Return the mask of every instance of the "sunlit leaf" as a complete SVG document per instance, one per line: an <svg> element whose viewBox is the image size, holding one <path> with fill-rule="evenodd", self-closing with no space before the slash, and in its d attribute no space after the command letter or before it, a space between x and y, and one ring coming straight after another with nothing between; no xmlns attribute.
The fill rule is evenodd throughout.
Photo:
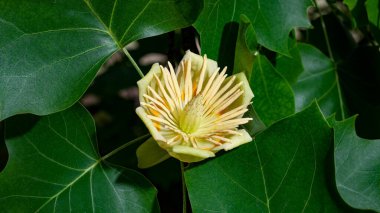
<svg viewBox="0 0 380 213"><path fill-rule="evenodd" d="M32 1L24 0L12 1L0 0L0 7L0 116L0 120L15 114L30 112L39 115L43 115L62 110L70 106L79 99L91 82L102 63L113 53L132 41L139 39L164 33L172 30L190 25L197 16L200 11L202 3L192 4L188 0L168 1L162 1L146 0L142 1L132 0L127 1L113 0L100 1L96 0L76 1L78 0Z"/></svg>
<svg viewBox="0 0 380 213"><path fill-rule="evenodd" d="M205 163L192 167L185 172L186 182L188 189L193 212L338 212L337 207L329 191L327 180L329 176L325 171L326 156L331 145L331 131L318 107L314 104L303 111L278 122L274 124L260 134L256 136L256 140Z"/></svg>
<svg viewBox="0 0 380 213"><path fill-rule="evenodd" d="M355 132L355 117L334 124L334 133L335 149L334 153L335 163L335 177L338 190L344 201L353 207L361 209L371 209L378 212L380 211L380 140L367 140L358 137Z"/></svg>
<svg viewBox="0 0 380 213"><path fill-rule="evenodd" d="M127 169L110 167L103 161L108 157L114 154L117 150L110 154L100 157L97 151L97 146L95 138L95 128L90 114L80 105L76 105L66 111L42 117L28 115L11 118L6 123L6 142L10 157L7 166L0 174L0 209L7 212L135 212L143 212L158 211L158 206L155 198L156 190L142 175L132 170Z"/></svg>

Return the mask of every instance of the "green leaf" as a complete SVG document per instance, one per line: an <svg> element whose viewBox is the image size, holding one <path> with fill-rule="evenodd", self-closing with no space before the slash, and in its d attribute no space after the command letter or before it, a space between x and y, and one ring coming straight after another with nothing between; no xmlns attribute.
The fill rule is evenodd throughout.
<svg viewBox="0 0 380 213"><path fill-rule="evenodd" d="M378 0L357 0L356 2L356 6L354 7L359 7L364 6L366 10L367 11L360 11L364 13L365 14L360 14L364 17L366 17L368 18L367 22L369 21L374 27L379 28L379 20L378 18L380 14L380 5Z"/></svg>
<svg viewBox="0 0 380 213"><path fill-rule="evenodd" d="M355 117L352 117L343 121L335 123L334 128L334 138L335 148L334 152L335 166L335 175L337 188L342 198L350 205L355 208L364 209L370 209L379 212L380 210L380 140L370 140L359 138L355 132Z"/></svg>
<svg viewBox="0 0 380 213"><path fill-rule="evenodd" d="M292 85L296 83L299 75L303 72L304 69L303 66L301 57L297 42L293 39L289 39L289 41L290 51L289 49L290 56L288 56L280 54L276 57L276 68L279 73Z"/></svg>
<svg viewBox="0 0 380 213"><path fill-rule="evenodd" d="M359 0L361 1L353 0L347 0L343 3L345 3L351 11L351 17L355 27L358 28L363 28L367 27L369 23L368 16L365 4L366 0Z"/></svg>
<svg viewBox="0 0 380 213"><path fill-rule="evenodd" d="M249 80L252 89L255 95L253 99L253 104L257 113L266 126L268 126L274 122L289 115L293 114L295 109L294 102L294 95L291 87L287 81L278 73L266 57L261 55L257 55L254 63L253 64L253 68L251 76Z"/></svg>
<svg viewBox="0 0 380 213"><path fill-rule="evenodd" d="M326 116L336 113L338 119L345 118L346 108L340 89L337 74L337 69L332 61L316 48L310 45L299 43L298 47L304 71L299 75L296 83L292 85L295 94L296 106L296 111L299 111L310 104L313 100L317 99L320 106L323 112ZM283 72L293 72L290 70L283 70Z"/></svg>
<svg viewBox="0 0 380 213"><path fill-rule="evenodd" d="M76 105L66 111L42 117L27 115L14 117L6 121L6 142L10 158L6 167L0 174L0 208L9 212L92 212L141 212L158 211L158 206L155 198L156 190L142 175L132 170L120 168L113 168L107 165L104 160L119 150L115 150L106 156L100 157L96 148L95 129L91 116L81 105Z"/></svg>
<svg viewBox="0 0 380 213"><path fill-rule="evenodd" d="M355 5L357 0L345 0L344 3L350 8L348 9L353 9Z"/></svg>
<svg viewBox="0 0 380 213"><path fill-rule="evenodd" d="M194 25L201 37L202 52L208 54L210 58L216 58L221 55L230 53L231 49L224 48L231 40L225 39L234 33L232 23L238 22L241 14L246 14L251 21L257 36L258 43L272 50L286 54L288 53L288 36L292 28L297 27L310 27L306 12L307 7L311 5L311 1L307 0L287 1L236 0L232 1L226 0L204 0L205 7L198 18Z"/></svg>
<svg viewBox="0 0 380 213"><path fill-rule="evenodd" d="M79 99L91 82L102 63L112 54L130 42L139 39L164 33L179 28L189 26L195 19L200 11L202 4L191 4L189 0L163 1L146 0L142 1L132 0L127 1L113 0L102 1L98 0L34 1L24 0L12 1L0 0L0 27L1 31L0 42L0 120L13 115L27 112L40 115L44 115L62 110L70 106Z"/></svg>
<svg viewBox="0 0 380 213"><path fill-rule="evenodd" d="M274 124L260 134L256 136L256 140L235 150L218 157L203 164L199 164L187 170L185 176L193 212L302 212L338 212L337 207L329 192L325 169L326 157L331 144L331 131L317 105L313 104L303 111L278 122Z"/></svg>

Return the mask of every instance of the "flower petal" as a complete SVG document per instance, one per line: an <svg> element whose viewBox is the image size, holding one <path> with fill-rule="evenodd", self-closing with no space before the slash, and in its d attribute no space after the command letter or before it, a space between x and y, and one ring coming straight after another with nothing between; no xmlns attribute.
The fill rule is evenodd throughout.
<svg viewBox="0 0 380 213"><path fill-rule="evenodd" d="M170 158L170 156L167 151L158 146L157 142L151 137L151 138L147 139L144 143L139 146L136 152L137 157L138 161L138 167L144 169L144 168L148 168L160 163L165 160L169 158Z"/></svg>
<svg viewBox="0 0 380 213"><path fill-rule="evenodd" d="M252 118L242 118L254 96L249 83L244 73L239 73L226 79L226 67L220 72L216 62L191 52L187 51L176 71L169 62L169 68L160 67L156 62L147 75L137 82L139 89L139 97L141 105L135 111L145 124L153 138L148 140L138 148L137 152L140 168L147 168L167 158L168 155L185 162L197 162L213 156L222 149L229 150L253 140L245 130L237 130L238 126L248 122ZM199 126L192 128L186 124L199 122ZM197 100L201 100L198 104Z"/></svg>
<svg viewBox="0 0 380 213"><path fill-rule="evenodd" d="M238 132L242 135L235 135L229 138L231 141L215 148L214 150L219 150L223 149L226 151L228 151L237 147L241 145L252 141L253 140L247 131L243 129L238 130Z"/></svg>
<svg viewBox="0 0 380 213"><path fill-rule="evenodd" d="M230 110L242 105L249 105L254 95L245 74L242 72L232 75L235 76L237 81L240 82L242 82L240 89L245 92L241 95L241 97L239 98L233 103L228 107L227 107L226 111ZM233 76L229 77L230 78Z"/></svg>
<svg viewBox="0 0 380 213"><path fill-rule="evenodd" d="M203 150L187 146L180 145L176 145L172 147L171 151L169 151L169 154L175 158L179 159L181 161L190 163L191 162L197 162L205 159L210 157L214 157L216 155L212 152L207 150Z"/></svg>
<svg viewBox="0 0 380 213"><path fill-rule="evenodd" d="M158 74L162 72L161 71L160 67L158 63L154 63L151 68L147 74L141 79L137 82L137 83L139 90L139 101L142 102L144 101L144 99L143 95L146 94L147 94L149 84L150 84L153 79L155 74L159 76Z"/></svg>
<svg viewBox="0 0 380 213"><path fill-rule="evenodd" d="M192 66L191 68L192 72L196 75L201 73L198 72L200 72L203 64L203 57L190 51L191 50L187 50L186 53L181 61L181 62L185 62L187 60L191 59ZM217 62L211 59L207 59L207 66L206 70L209 75L211 75L218 67ZM180 72L182 72L182 69L179 65L178 70Z"/></svg>
<svg viewBox="0 0 380 213"><path fill-rule="evenodd" d="M137 114L144 123L148 129L152 136L156 141L165 141L165 139L159 132L154 125L152 121L148 116L145 109L144 108L140 106L141 107L136 108L136 112Z"/></svg>

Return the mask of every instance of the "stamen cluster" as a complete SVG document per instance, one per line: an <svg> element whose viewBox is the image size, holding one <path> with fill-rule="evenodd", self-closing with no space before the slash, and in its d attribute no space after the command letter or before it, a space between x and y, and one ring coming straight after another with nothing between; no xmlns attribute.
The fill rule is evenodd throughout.
<svg viewBox="0 0 380 213"><path fill-rule="evenodd" d="M253 94L243 73L229 77L226 75L227 67L220 72L220 70L213 61L209 62L206 56L201 57L188 51L187 56L181 62L176 73L169 61L168 68L161 66L150 75L150 80L147 84L143 94L140 94L140 99L141 107L137 111L140 116L143 120L149 118L148 124L153 124L150 130L154 129L152 136L159 135L156 139L162 148L172 148L175 146L184 146L199 150L209 151L213 153L221 149L227 150L231 147L235 147L237 138L244 138L246 143L251 139L245 130L239 129L238 126L246 123L253 118L243 118ZM169 154L178 158L178 154L173 153L173 149L169 150ZM145 113L139 113L142 109Z"/></svg>

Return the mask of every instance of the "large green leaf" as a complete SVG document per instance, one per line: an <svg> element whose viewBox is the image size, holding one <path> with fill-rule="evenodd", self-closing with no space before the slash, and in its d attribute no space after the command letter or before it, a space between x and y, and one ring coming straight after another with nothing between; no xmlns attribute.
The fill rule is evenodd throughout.
<svg viewBox="0 0 380 213"><path fill-rule="evenodd" d="M298 43L297 48L299 52L294 51L294 58L281 57L276 59L280 62L280 66L281 73L284 73L293 84L292 85L295 95L296 111L300 111L307 106L314 100L317 99L322 110L326 116L337 113L337 118L341 119L346 114L344 98L341 93L338 78L337 69L334 63L320 51L314 47L308 44ZM301 62L301 67L302 69L300 74L295 73L293 66L284 67L284 64L292 63L296 64ZM299 53L300 61L296 58Z"/></svg>
<svg viewBox="0 0 380 213"><path fill-rule="evenodd" d="M251 0L204 0L205 7L194 25L201 37L202 52L207 54L212 58L218 58L218 55L231 53L229 48L224 48L231 40L225 39L230 37L234 32L232 23L239 22L239 18L241 14L246 14L251 21L257 35L257 39L259 43L268 48L275 51L288 54L288 37L289 33L293 27L306 27L310 26L307 16L306 10L311 4L311 0L295 0L291 1L271 0L267 1Z"/></svg>
<svg viewBox="0 0 380 213"><path fill-rule="evenodd" d="M284 77L279 74L265 56L258 54L253 65L251 77L249 80L252 89L255 95L253 100L253 104L257 113L266 126L268 126L274 122L289 115L293 114L295 109L294 100L294 95L291 87Z"/></svg>
<svg viewBox="0 0 380 213"><path fill-rule="evenodd" d="M260 134L256 136L256 140L237 149L224 154L203 164L196 165L185 172L185 176L193 212L338 212L337 206L329 192L325 168L326 156L331 145L331 131L317 105L313 105L301 112L278 122L274 124Z"/></svg>
<svg viewBox="0 0 380 213"><path fill-rule="evenodd" d="M110 55L128 43L135 40L164 33L174 29L190 25L200 12L201 4L193 4L188 0L167 1L147 0L142 1L134 0L76 0L36 1L22 0L14 1L0 0L0 120L13 115L27 112L42 115L62 110L72 105L82 95L93 79L99 67Z"/></svg>
<svg viewBox="0 0 380 213"><path fill-rule="evenodd" d="M365 209L371 209L378 212L380 211L380 140L367 140L358 137L355 132L355 117L339 122L335 123L334 128L335 149L334 153L335 163L335 172L336 184L339 192L343 199L350 205L356 208Z"/></svg>
<svg viewBox="0 0 380 213"><path fill-rule="evenodd" d="M6 142L10 157L7 166L0 174L0 210L8 212L125 212L142 212L157 211L158 207L155 197L156 191L152 185L141 175L133 170L109 167L104 160L118 151L117 150L103 157L99 156L96 146L94 123L89 113L78 104L67 110L44 117L30 116L17 116L6 121Z"/></svg>

